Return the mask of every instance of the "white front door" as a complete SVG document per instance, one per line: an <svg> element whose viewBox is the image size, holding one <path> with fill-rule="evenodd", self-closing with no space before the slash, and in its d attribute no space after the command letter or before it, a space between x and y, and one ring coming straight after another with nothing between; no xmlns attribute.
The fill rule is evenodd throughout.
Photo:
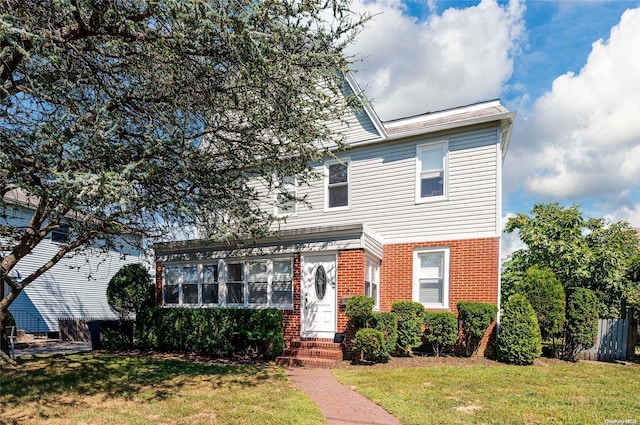
<svg viewBox="0 0 640 425"><path fill-rule="evenodd" d="M302 258L302 290L301 311L302 315L301 326L301 336L319 338L333 338L336 331L336 255L309 255Z"/></svg>

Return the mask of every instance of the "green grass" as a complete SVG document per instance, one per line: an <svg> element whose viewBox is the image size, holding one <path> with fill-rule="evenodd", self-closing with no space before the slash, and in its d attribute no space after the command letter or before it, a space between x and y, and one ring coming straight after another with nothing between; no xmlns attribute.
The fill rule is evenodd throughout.
<svg viewBox="0 0 640 425"><path fill-rule="evenodd" d="M333 372L338 380L379 404L396 417L405 425L414 424L604 424L606 420L630 420L640 424L640 367L600 363L582 362L572 364L555 361L546 361L537 366L521 367L503 365L479 366L436 366L420 368L389 369L367 368L337 370Z"/></svg>
<svg viewBox="0 0 640 425"><path fill-rule="evenodd" d="M270 366L221 365L189 362L177 359L161 359L104 355L69 355L31 358L16 369L2 369L0 377L0 424L164 424L326 424L321 412L308 397L294 388L281 368Z"/></svg>

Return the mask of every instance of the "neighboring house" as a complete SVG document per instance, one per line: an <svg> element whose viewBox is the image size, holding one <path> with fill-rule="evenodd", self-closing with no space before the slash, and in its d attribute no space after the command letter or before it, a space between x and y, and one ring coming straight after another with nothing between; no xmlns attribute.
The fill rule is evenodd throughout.
<svg viewBox="0 0 640 425"><path fill-rule="evenodd" d="M277 201L277 194L265 194L264 208L287 220L276 225L273 236L232 248L228 244L204 240L178 242L156 245L156 278L160 304L164 306L255 308L271 306L283 310L286 344L304 338L330 339L346 330L345 300L350 296L363 293L375 299L375 310L388 311L395 300L413 300L421 302L427 310L456 312L457 301L479 301L499 304L502 164L508 145L515 115L495 100L381 123L370 106L354 112L340 129L347 137L350 148L314 166L325 178L310 186L298 186L294 177L285 180L280 188L306 197L310 205ZM350 88L358 90L353 79L349 77Z"/></svg>
<svg viewBox="0 0 640 425"><path fill-rule="evenodd" d="M87 249L65 257L36 280L28 285L9 308L16 320L16 327L26 332L43 334L58 331L58 319L84 318L117 319L117 315L109 306L106 297L107 283L123 265L142 262L141 252L124 242L118 251L102 249L100 241ZM69 227L63 227L52 232L27 255L17 265L10 275L16 282L29 275L57 252L61 244L67 242ZM4 198L7 216L6 220L1 218L2 224L17 227L26 227L33 213L29 199L20 195Z"/></svg>

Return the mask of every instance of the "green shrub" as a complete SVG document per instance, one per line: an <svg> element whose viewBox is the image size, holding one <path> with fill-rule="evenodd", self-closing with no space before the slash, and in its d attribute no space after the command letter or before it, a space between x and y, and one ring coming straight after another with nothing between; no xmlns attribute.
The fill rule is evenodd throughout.
<svg viewBox="0 0 640 425"><path fill-rule="evenodd" d="M396 347L399 354L411 354L412 348L418 347L423 343L421 342L423 332L422 328L423 322L424 307L420 303L412 301L397 301L392 304L391 311L398 316L398 335Z"/></svg>
<svg viewBox="0 0 640 425"><path fill-rule="evenodd" d="M364 360L374 362L384 361L389 355L385 356L383 352L384 338L383 332L376 329L364 328L357 331L354 346L355 357L356 361Z"/></svg>
<svg viewBox="0 0 640 425"><path fill-rule="evenodd" d="M480 342L486 330L493 321L497 313L497 306L491 303L473 302L457 302L458 318L462 325L462 329L463 333L466 355L470 356L476 353L479 347Z"/></svg>
<svg viewBox="0 0 640 425"><path fill-rule="evenodd" d="M275 309L204 309L174 308L169 309L153 308L140 311L137 323L137 338L141 347L164 351L195 352L214 357L250 356L256 358L271 358L280 354L284 346L282 319L282 311Z"/></svg>
<svg viewBox="0 0 640 425"><path fill-rule="evenodd" d="M593 292L589 289L576 287L578 288L572 288L568 291L565 332L564 336L563 359L571 361L575 361L578 354L581 350L592 347L596 343L598 320L598 300Z"/></svg>
<svg viewBox="0 0 640 425"><path fill-rule="evenodd" d="M425 338L431 345L436 356L441 356L444 350L453 347L457 341L458 327L457 319L454 313L448 312L424 312L424 322L426 327L425 332Z"/></svg>
<svg viewBox="0 0 640 425"><path fill-rule="evenodd" d="M393 353L396 347L398 334L398 317L395 313L389 312L378 312L373 313L368 323L368 327L381 331L384 337L382 349L381 351L384 358L388 359L389 355Z"/></svg>
<svg viewBox="0 0 640 425"><path fill-rule="evenodd" d="M539 327L535 311L524 295L516 293L510 297L505 305L495 346L498 360L503 362L524 365L532 364L534 360L541 355L542 347L542 341Z"/></svg>
<svg viewBox="0 0 640 425"><path fill-rule="evenodd" d="M108 351L113 352L126 351L131 348L130 340L126 333L120 330L106 330L103 332L102 347Z"/></svg>
<svg viewBox="0 0 640 425"><path fill-rule="evenodd" d="M371 316L374 304L374 299L363 295L356 295L349 298L346 305L345 313L349 319L349 325L353 332L355 332L365 327L367 322Z"/></svg>
<svg viewBox="0 0 640 425"><path fill-rule="evenodd" d="M6 326L15 326L15 320L11 312L7 308L5 318L0 329L0 349L7 354L9 354L9 343L8 338L5 333L4 330ZM17 328L16 331L17 334Z"/></svg>
<svg viewBox="0 0 640 425"><path fill-rule="evenodd" d="M150 276L144 267L139 264L130 264L122 267L112 278L109 282L106 293L108 302L111 308L120 315L123 319L128 317L130 313L137 314L142 308L154 307L155 301L155 288Z"/></svg>
<svg viewBox="0 0 640 425"><path fill-rule="evenodd" d="M550 269L541 269L537 266L533 266L526 271L521 282L517 286L517 292L525 296L535 310L539 325L542 338L546 340L554 337L562 332L564 326L566 305L564 290L562 284Z"/></svg>

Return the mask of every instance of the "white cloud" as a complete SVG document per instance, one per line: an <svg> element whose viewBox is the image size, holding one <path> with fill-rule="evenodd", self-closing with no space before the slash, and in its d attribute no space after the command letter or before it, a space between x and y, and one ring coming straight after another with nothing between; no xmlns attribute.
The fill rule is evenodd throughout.
<svg viewBox="0 0 640 425"><path fill-rule="evenodd" d="M512 0L507 6L499 6L495 0L484 0L476 6L463 9L447 9L440 15L432 14L422 22L408 15L399 0L356 0L353 6L357 12L367 12L375 16L352 47L351 52L362 56L365 61L355 64L358 69L356 77L374 103L374 107L383 120L443 109L498 97L503 87L513 72L513 57L524 35L523 6L519 0Z"/></svg>
<svg viewBox="0 0 640 425"><path fill-rule="evenodd" d="M587 198L615 197L616 193L638 186L640 179L640 59L640 8L624 12L618 25L612 28L609 40L596 40L585 65L578 74L568 73L557 78L554 82L551 90L535 102L531 116L526 120L520 120L516 125L508 158L505 167L505 186L508 191L521 186L528 192L546 199L559 200L573 200ZM620 214L633 216L632 210L625 210L618 204Z"/></svg>

